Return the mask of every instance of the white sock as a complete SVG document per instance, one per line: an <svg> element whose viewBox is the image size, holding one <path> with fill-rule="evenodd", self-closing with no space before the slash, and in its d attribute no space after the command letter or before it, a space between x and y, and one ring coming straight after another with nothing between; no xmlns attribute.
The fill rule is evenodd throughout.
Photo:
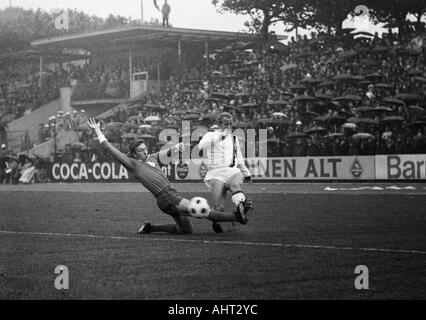
<svg viewBox="0 0 426 320"><path fill-rule="evenodd" d="M244 193L240 192L237 193L232 196L232 201L235 205L236 206L238 207L239 203L243 201L245 201L246 197L245 197Z"/></svg>

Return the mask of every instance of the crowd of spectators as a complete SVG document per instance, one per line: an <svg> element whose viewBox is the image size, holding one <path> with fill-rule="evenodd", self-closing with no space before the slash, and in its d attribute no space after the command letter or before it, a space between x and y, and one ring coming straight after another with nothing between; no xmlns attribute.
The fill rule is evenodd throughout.
<svg viewBox="0 0 426 320"><path fill-rule="evenodd" d="M53 100L59 98L60 94L59 88L67 84L67 78L64 73L47 71L43 71L40 77L40 71L35 71L30 63L12 65L5 71L7 75L7 81L0 82L0 111L2 117L7 116L2 122L9 122L29 114L36 109Z"/></svg>
<svg viewBox="0 0 426 320"><path fill-rule="evenodd" d="M161 95L149 97L148 104L163 105L168 112L161 113L162 127L179 127L183 119L190 120L195 125L203 125L209 128L215 123L215 114L225 111L234 114L236 128L268 129L268 156L330 156L426 153L425 113L426 81L425 48L412 41L414 35L398 37L394 34L372 35L360 34L355 38L349 32L344 36L316 35L291 40L287 46L276 43L261 51L255 49L247 50L248 44L238 43L215 53L208 70L202 65L182 70L181 78L172 76L164 83ZM137 124L143 123L140 116Z"/></svg>

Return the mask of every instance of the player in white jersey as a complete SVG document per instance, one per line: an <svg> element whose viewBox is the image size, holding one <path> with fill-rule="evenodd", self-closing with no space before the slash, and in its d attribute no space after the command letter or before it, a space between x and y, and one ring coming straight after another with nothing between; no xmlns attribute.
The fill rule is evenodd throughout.
<svg viewBox="0 0 426 320"><path fill-rule="evenodd" d="M253 202L247 198L241 187L244 182L251 182L251 174L244 162L241 151L238 139L232 132L232 127L233 119L231 114L227 113L221 113L219 120L219 129L213 132L208 133L203 137L199 143L199 149L206 153L208 160L209 158L208 170L204 181L211 190L213 208L218 211L224 211L224 204L228 190L232 195L232 201L237 208L241 203L244 205L246 217L250 214L253 209ZM217 223L213 223L213 228L215 232L222 233L224 229Z"/></svg>

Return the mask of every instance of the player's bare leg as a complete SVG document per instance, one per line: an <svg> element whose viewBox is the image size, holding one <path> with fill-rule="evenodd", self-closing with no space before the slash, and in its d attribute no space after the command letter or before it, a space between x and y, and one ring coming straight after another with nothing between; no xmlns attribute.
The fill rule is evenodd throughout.
<svg viewBox="0 0 426 320"><path fill-rule="evenodd" d="M149 223L144 224L140 229L138 233L141 234L158 233L181 234L192 234L193 232L192 224L189 217L184 216L173 217L177 224L157 225L153 225Z"/></svg>
<svg viewBox="0 0 426 320"><path fill-rule="evenodd" d="M140 229L138 233L141 234L158 233L163 232L161 233L178 234L192 234L193 232L192 224L189 217L179 215L181 216L173 217L177 224L157 225L153 225L149 223L144 224Z"/></svg>
<svg viewBox="0 0 426 320"><path fill-rule="evenodd" d="M226 192L227 194L226 185L222 181L216 180L212 180L210 185L211 187L212 203L213 209L220 212L224 212L225 210L224 208L225 204ZM213 222L212 227L215 233L223 233L223 229L221 225L217 222Z"/></svg>
<svg viewBox="0 0 426 320"><path fill-rule="evenodd" d="M243 224L247 224L247 219L244 210L237 209L237 212L223 212L212 209L209 214L206 218L207 219L212 222L237 222ZM190 216L189 211L189 207L190 201L187 199L183 199L179 205L177 206L178 212L182 215L186 216Z"/></svg>
<svg viewBox="0 0 426 320"><path fill-rule="evenodd" d="M252 200L248 199L242 189L241 186L243 183L243 179L242 175L238 174L234 176L233 176L226 185L226 187L232 194L232 201L239 211L240 210L244 210L244 213L247 217L252 212L253 208L253 204Z"/></svg>

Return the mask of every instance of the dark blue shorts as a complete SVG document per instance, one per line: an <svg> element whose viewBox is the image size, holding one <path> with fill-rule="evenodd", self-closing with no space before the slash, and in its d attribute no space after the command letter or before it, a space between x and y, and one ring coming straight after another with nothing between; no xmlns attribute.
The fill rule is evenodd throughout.
<svg viewBox="0 0 426 320"><path fill-rule="evenodd" d="M177 191L171 187L166 187L161 191L157 197L157 204L158 206L164 213L173 217L178 216L179 214L177 207L181 202L184 198L180 196L179 196Z"/></svg>

